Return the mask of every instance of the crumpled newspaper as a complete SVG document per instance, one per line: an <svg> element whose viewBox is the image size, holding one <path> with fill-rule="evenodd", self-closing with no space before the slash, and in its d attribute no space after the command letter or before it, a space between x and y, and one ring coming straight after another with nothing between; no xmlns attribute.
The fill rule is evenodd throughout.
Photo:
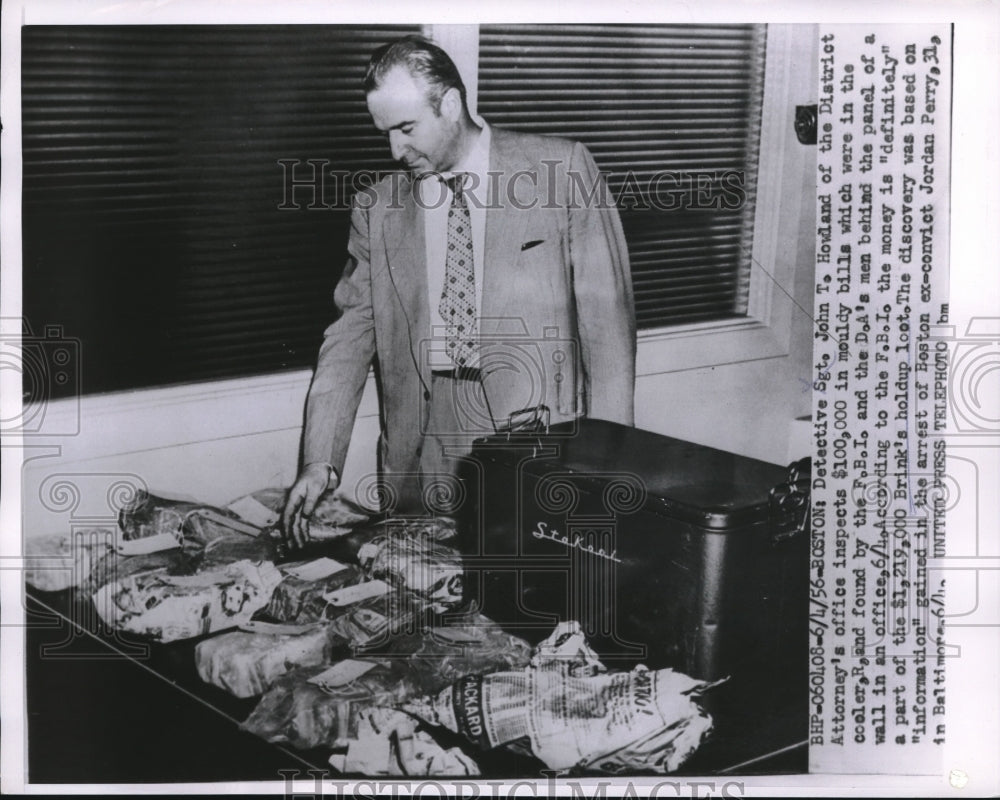
<svg viewBox="0 0 1000 800"><path fill-rule="evenodd" d="M587 644L577 622L564 622L538 647L530 665L523 671L466 676L436 695L405 703L403 708L424 721L460 733L484 750L502 745L529 746L532 753L554 771L587 770L616 774L630 771L673 772L693 754L712 729L712 718L695 702L699 694L717 684L705 683L669 669L651 671L641 665L630 672L608 673Z"/></svg>
<svg viewBox="0 0 1000 800"><path fill-rule="evenodd" d="M357 731L357 737L349 742L345 753L334 753L328 762L341 773L383 777L435 776L444 777L473 777L482 774L476 762L456 747L445 749L426 732L418 729L419 723L409 715L391 708L373 708L362 712Z"/></svg>

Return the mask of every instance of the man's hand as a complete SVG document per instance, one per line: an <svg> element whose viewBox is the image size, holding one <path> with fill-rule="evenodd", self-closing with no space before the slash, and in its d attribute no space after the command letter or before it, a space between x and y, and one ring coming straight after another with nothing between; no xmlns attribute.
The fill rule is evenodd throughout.
<svg viewBox="0 0 1000 800"><path fill-rule="evenodd" d="M309 520L322 494L328 489L335 489L339 479L327 464L315 463L305 466L290 491L282 516L283 529L286 541L293 547L302 547L309 539Z"/></svg>

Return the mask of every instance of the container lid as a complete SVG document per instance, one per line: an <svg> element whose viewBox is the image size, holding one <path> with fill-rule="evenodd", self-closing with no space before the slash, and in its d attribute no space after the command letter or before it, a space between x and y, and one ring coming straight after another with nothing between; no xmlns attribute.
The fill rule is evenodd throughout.
<svg viewBox="0 0 1000 800"><path fill-rule="evenodd" d="M785 467L615 423L601 420L582 419L553 426L547 434L501 434L476 442L475 453L481 459L515 468L519 464L524 473L542 479L560 474L571 474L574 485L589 492L603 492L608 512L631 513L642 510L707 528L723 531L767 518L771 488L788 480L788 471Z"/></svg>

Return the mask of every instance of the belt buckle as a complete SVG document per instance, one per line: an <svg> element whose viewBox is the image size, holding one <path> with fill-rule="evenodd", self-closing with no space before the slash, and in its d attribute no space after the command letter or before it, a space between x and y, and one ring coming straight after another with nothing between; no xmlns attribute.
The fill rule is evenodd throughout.
<svg viewBox="0 0 1000 800"><path fill-rule="evenodd" d="M461 380L477 382L481 381L481 373L480 369L476 367L457 366L450 369L436 370L431 371L433 376L445 377L455 380Z"/></svg>

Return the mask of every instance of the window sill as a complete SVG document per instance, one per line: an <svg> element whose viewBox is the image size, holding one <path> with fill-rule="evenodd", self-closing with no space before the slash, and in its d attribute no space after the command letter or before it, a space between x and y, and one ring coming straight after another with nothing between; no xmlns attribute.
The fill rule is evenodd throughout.
<svg viewBox="0 0 1000 800"><path fill-rule="evenodd" d="M787 325L778 326L751 319L736 319L716 322L672 327L640 332L638 336L636 372L637 377L730 364L760 359L786 356L789 352L790 332Z"/></svg>

